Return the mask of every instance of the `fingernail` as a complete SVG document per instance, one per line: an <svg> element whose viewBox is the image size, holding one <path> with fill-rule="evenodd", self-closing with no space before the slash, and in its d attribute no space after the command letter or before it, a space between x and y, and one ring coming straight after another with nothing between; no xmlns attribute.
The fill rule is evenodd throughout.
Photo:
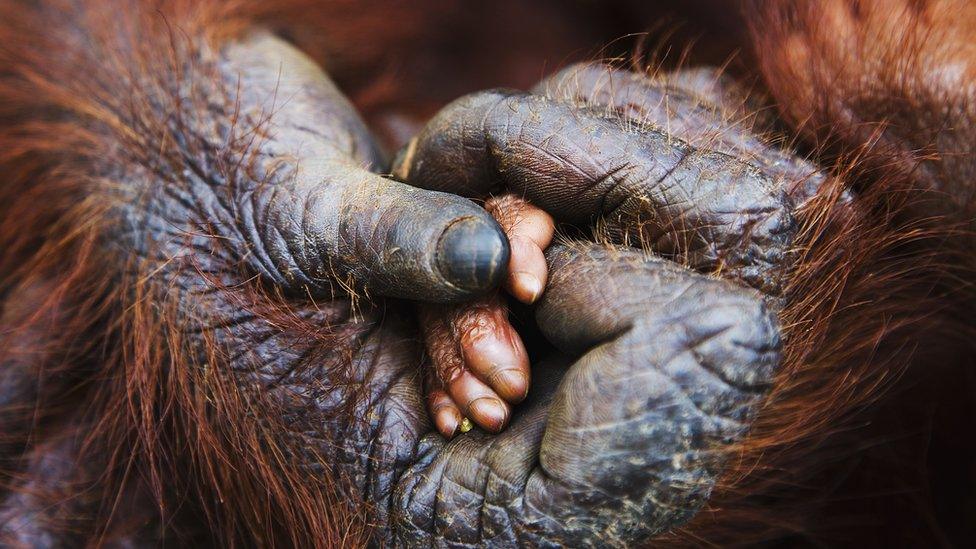
<svg viewBox="0 0 976 549"><path fill-rule="evenodd" d="M464 333L461 347L462 357L469 368L483 376L483 380L503 399L514 404L524 399L528 386L528 378L525 372L528 367L528 360L521 341L515 333L510 337L504 337L505 334L492 334L492 337L484 337L468 339Z"/></svg>
<svg viewBox="0 0 976 549"><path fill-rule="evenodd" d="M512 403L518 403L524 399L528 391L529 384L526 376L522 371L514 369L501 371L491 383L492 387L504 398Z"/></svg>
<svg viewBox="0 0 976 549"><path fill-rule="evenodd" d="M461 421L460 414L455 410L448 409L444 408L437 412L435 420L438 430L445 438L449 439L456 435L460 426Z"/></svg>
<svg viewBox="0 0 976 549"><path fill-rule="evenodd" d="M469 217L453 222L440 237L437 249L437 267L442 276L453 285L465 290L475 291L492 289L500 283L508 264L510 250L508 241L500 227L488 218Z"/></svg>
<svg viewBox="0 0 976 549"><path fill-rule="evenodd" d="M471 403L469 407L469 416L473 417L477 423L490 432L497 432L501 430L507 418L507 412L503 403L495 398L487 397L482 397Z"/></svg>
<svg viewBox="0 0 976 549"><path fill-rule="evenodd" d="M521 271L512 274L514 285L519 289L525 303L531 304L535 302L541 294L543 290L543 285L539 278L530 273Z"/></svg>

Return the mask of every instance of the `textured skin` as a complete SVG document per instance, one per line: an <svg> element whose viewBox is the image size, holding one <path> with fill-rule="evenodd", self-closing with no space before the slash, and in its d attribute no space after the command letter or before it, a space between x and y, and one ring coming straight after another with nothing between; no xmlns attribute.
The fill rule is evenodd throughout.
<svg viewBox="0 0 976 549"><path fill-rule="evenodd" d="M542 546L632 544L686 522L704 503L722 466L715 451L743 434L780 359L777 320L760 292L628 249L581 244L549 252L551 280L537 313L539 326L560 353L538 366L529 400L515 412L511 427L496 437L475 430L446 443L429 424L419 374L422 356L411 306L382 296L455 300L491 286L491 279L474 276L467 287L443 280L437 250L448 227L490 217L471 202L457 196L406 187L360 169L379 160L361 124L327 78L297 52L276 39L262 34L218 53L216 65L227 84L241 82L239 99L225 104L212 89L213 120L189 121L181 134L199 141L176 149L173 165L127 167L134 187L118 206L124 229L112 246L158 266L152 273L175 292L191 343L216 342L235 381L277 401L297 461L312 474L327 469L350 481L353 496L370 503L370 520L379 526L377 542L406 546L510 545L519 542ZM726 156L667 142L660 133L624 134L618 122L525 95L488 93L461 101L462 106L489 100L510 117L493 121L493 136L539 106L562 108L550 127L524 127L529 138L511 143L530 146L546 132L561 130L568 147L580 129L573 120L586 120L602 148L585 159L632 163L631 176L614 186L594 167L577 180L543 188L550 210L588 223L590 209L612 198L620 212L638 211L669 220L658 227L660 241L680 242L675 217L687 216L697 228L716 223L695 249L671 249L709 264L722 249L739 258L759 254L765 262L778 261L794 227L788 194L776 190L758 169ZM330 347L237 303L233 288L254 277L289 294L294 313L333 336ZM223 147L237 119L256 120L273 111L240 171L221 169ZM705 171L730 173L701 187L679 210L673 207L683 183ZM494 162L484 155L445 155L443 163L463 163L464 173L487 173ZM507 249L485 256L478 248L457 254L465 264L505 267ZM502 159L510 170L534 169L543 174L562 166L521 166L518 156ZM760 234L740 249L743 214ZM366 288L369 299L353 299L343 288ZM427 262L396 260L401 247ZM572 184L596 189L578 199ZM618 224L625 231L635 219L621 214ZM467 226L460 241L480 240ZM438 120L449 124L455 107Z"/></svg>
<svg viewBox="0 0 976 549"><path fill-rule="evenodd" d="M394 499L396 540L408 546L472 546L487 543L503 546L624 546L686 522L708 497L720 465L713 450L743 434L780 359L776 322L759 294L726 281L712 280L660 259L644 257L640 252L591 247L556 247L546 253L552 270L551 284L536 314L540 328L565 356L579 356L564 373L564 360L555 359L533 369L537 376L528 403L517 412L509 429L495 437L473 432L447 443L435 433L422 440L419 458L404 475Z"/></svg>
<svg viewBox="0 0 976 549"><path fill-rule="evenodd" d="M654 251L703 271L722 271L770 293L780 293L782 282L780 266L787 262L790 247L798 227L794 212L798 204L776 172L771 172L764 166L691 144L657 126L626 125L603 109L579 106L541 96L509 91L486 91L463 97L442 110L400 157L396 175L425 188L458 193L467 196L482 196L503 183L561 221L588 226L600 217L618 240L631 239L648 245Z"/></svg>
<svg viewBox="0 0 976 549"><path fill-rule="evenodd" d="M381 156L352 107L320 69L298 51L271 35L257 34L244 43L229 44L213 63L225 86L199 86L212 118L179 121L186 142L176 144L173 163L152 165L154 173L135 172L127 179L144 182L132 190L143 195L123 197L129 245L166 260L188 244L199 249L213 248L213 235L229 244L215 251L221 263L241 263L270 282L297 294L330 297L349 288L368 293L375 288L386 296L454 302L498 285L508 256L507 241L494 220L470 201L442 193L432 193L394 182L367 171L383 164ZM464 232L474 250L458 258L461 266L447 265L453 257L444 257L439 245L450 229ZM161 190L148 182L160 177L174 182ZM225 89L238 89L236 97L225 96Z"/></svg>
<svg viewBox="0 0 976 549"><path fill-rule="evenodd" d="M612 68L598 63L584 63L571 66L546 79L534 88L534 92L560 100L608 107L609 111L620 118L659 129L699 147L729 155L758 167L779 185L785 187L795 202L800 204L814 194L827 177L813 164L779 147L767 144L756 133L774 131L776 123L771 119L771 109L761 104L755 95L742 88L730 77L707 67L681 70L653 79L641 74Z"/></svg>

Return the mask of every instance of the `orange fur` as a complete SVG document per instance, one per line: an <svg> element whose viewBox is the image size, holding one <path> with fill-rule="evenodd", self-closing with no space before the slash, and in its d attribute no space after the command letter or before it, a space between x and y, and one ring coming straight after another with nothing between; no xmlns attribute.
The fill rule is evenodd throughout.
<svg viewBox="0 0 976 549"><path fill-rule="evenodd" d="M36 424L36 430L4 429L23 436L10 444L28 448L49 422L65 423L57 413L64 394L77 395L73 414L84 426L74 459L80 464L96 464L97 476L82 483L95 507L77 510L85 519L72 525L74 538L96 544L107 540L120 513L117 496L137 487L145 492L155 519L145 526L151 535L186 541L210 539L232 546L245 540L266 544L336 546L367 536L362 508L339 496L341 482L325 472L313 478L293 467L287 441L279 440L272 405L253 391L236 383L225 369L204 366L228 364L222 345L211 341L206 357L197 356L185 340L187 320L175 314L176 301L154 263L137 261L122 272L110 267L119 262L103 248L113 190L126 184L105 166L167 162L175 131L170 121L194 120L196 104L180 95L179 84L208 81L205 49L248 28L262 16L258 3L177 2L127 3L120 19L119 6L100 3L49 2L35 7L7 3L2 6L0 34L11 40L0 54L0 120L0 163L3 167L0 284L7 306L29 296L32 285L43 284L45 300L21 305L37 311L4 327L3 362L22 360L28 374L43 379L42 400L15 403L0 416L3 425ZM326 349L336 342L326 329L290 314L286 302L251 285L236 291L269 322L290 323L291 331L321 340ZM17 479L18 460L12 458L4 474L12 494L29 488ZM64 486L53 486L40 509L61 508ZM44 512L30 519L58 533L56 515ZM195 269L173 257L175 269Z"/></svg>
<svg viewBox="0 0 976 549"><path fill-rule="evenodd" d="M938 472L942 460L926 454L933 439L963 430L973 417L970 407L941 403L939 395L966 399L971 390L972 325L964 316L972 304L972 228L965 220L973 204L968 190L972 151L971 72L963 72L953 86L938 76L941 70L971 71L972 4L957 2L748 2L745 18L751 24L755 55L763 78L786 119L798 128L808 147L836 170L835 184L857 188L856 207L833 203L830 188L805 212L801 259L795 269L783 318L786 325L786 362L771 396L708 507L670 539L682 543L748 544L785 538L877 545L947 543L947 536L966 536L968 527L950 524L961 517L937 517L939 483L968 482L966 466ZM972 457L972 445L964 442L952 447Z"/></svg>

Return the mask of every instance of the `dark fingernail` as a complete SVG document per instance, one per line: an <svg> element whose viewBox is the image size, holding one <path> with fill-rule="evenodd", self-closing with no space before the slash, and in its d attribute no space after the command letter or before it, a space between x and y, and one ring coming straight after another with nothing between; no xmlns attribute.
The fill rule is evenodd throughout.
<svg viewBox="0 0 976 549"><path fill-rule="evenodd" d="M464 290L476 291L492 289L500 283L506 271L510 253L508 241L498 224L488 218L466 217L451 224L440 237L437 250L437 267L443 277L453 285Z"/></svg>
<svg viewBox="0 0 976 549"><path fill-rule="evenodd" d="M490 432L494 433L500 431L503 427L507 419L507 413L505 405L498 399L487 397L482 397L471 403L469 407L469 416L475 419L477 423Z"/></svg>

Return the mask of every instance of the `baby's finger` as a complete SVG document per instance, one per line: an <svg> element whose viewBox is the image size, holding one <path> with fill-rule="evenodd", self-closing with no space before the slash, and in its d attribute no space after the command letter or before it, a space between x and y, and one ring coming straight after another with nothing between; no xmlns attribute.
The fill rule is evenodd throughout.
<svg viewBox="0 0 976 549"><path fill-rule="evenodd" d="M465 369L446 385L448 393L461 408L465 415L482 428L491 433L498 433L503 429L509 420L510 408L490 387L475 376L471 371Z"/></svg>
<svg viewBox="0 0 976 549"><path fill-rule="evenodd" d="M454 329L458 335L460 351L466 367L482 381L487 384L504 400L512 404L520 402L525 398L529 388L530 370L527 352L520 337L508 320L507 309L499 297L479 305L459 310L453 323Z"/></svg>
<svg viewBox="0 0 976 549"><path fill-rule="evenodd" d="M529 361L524 345L507 318L507 310L500 296L496 295L469 304L450 306L420 305L419 314L429 360L428 408L440 433L449 438L459 431L464 415L489 432L499 432L507 423L509 412L508 402L516 403L524 399L529 387Z"/></svg>
<svg viewBox="0 0 976 549"><path fill-rule="evenodd" d="M543 252L551 243L554 233L554 222L550 215L521 198L511 194L492 198L486 202L485 208L498 221L509 240L511 252L505 286L508 292L521 302L529 304L535 302L542 293L546 283L548 270Z"/></svg>
<svg viewBox="0 0 976 549"><path fill-rule="evenodd" d="M451 439L461 430L461 426L464 419L459 407L444 389L436 375L432 371L429 375L430 381L428 387L428 409L439 433L447 439Z"/></svg>

